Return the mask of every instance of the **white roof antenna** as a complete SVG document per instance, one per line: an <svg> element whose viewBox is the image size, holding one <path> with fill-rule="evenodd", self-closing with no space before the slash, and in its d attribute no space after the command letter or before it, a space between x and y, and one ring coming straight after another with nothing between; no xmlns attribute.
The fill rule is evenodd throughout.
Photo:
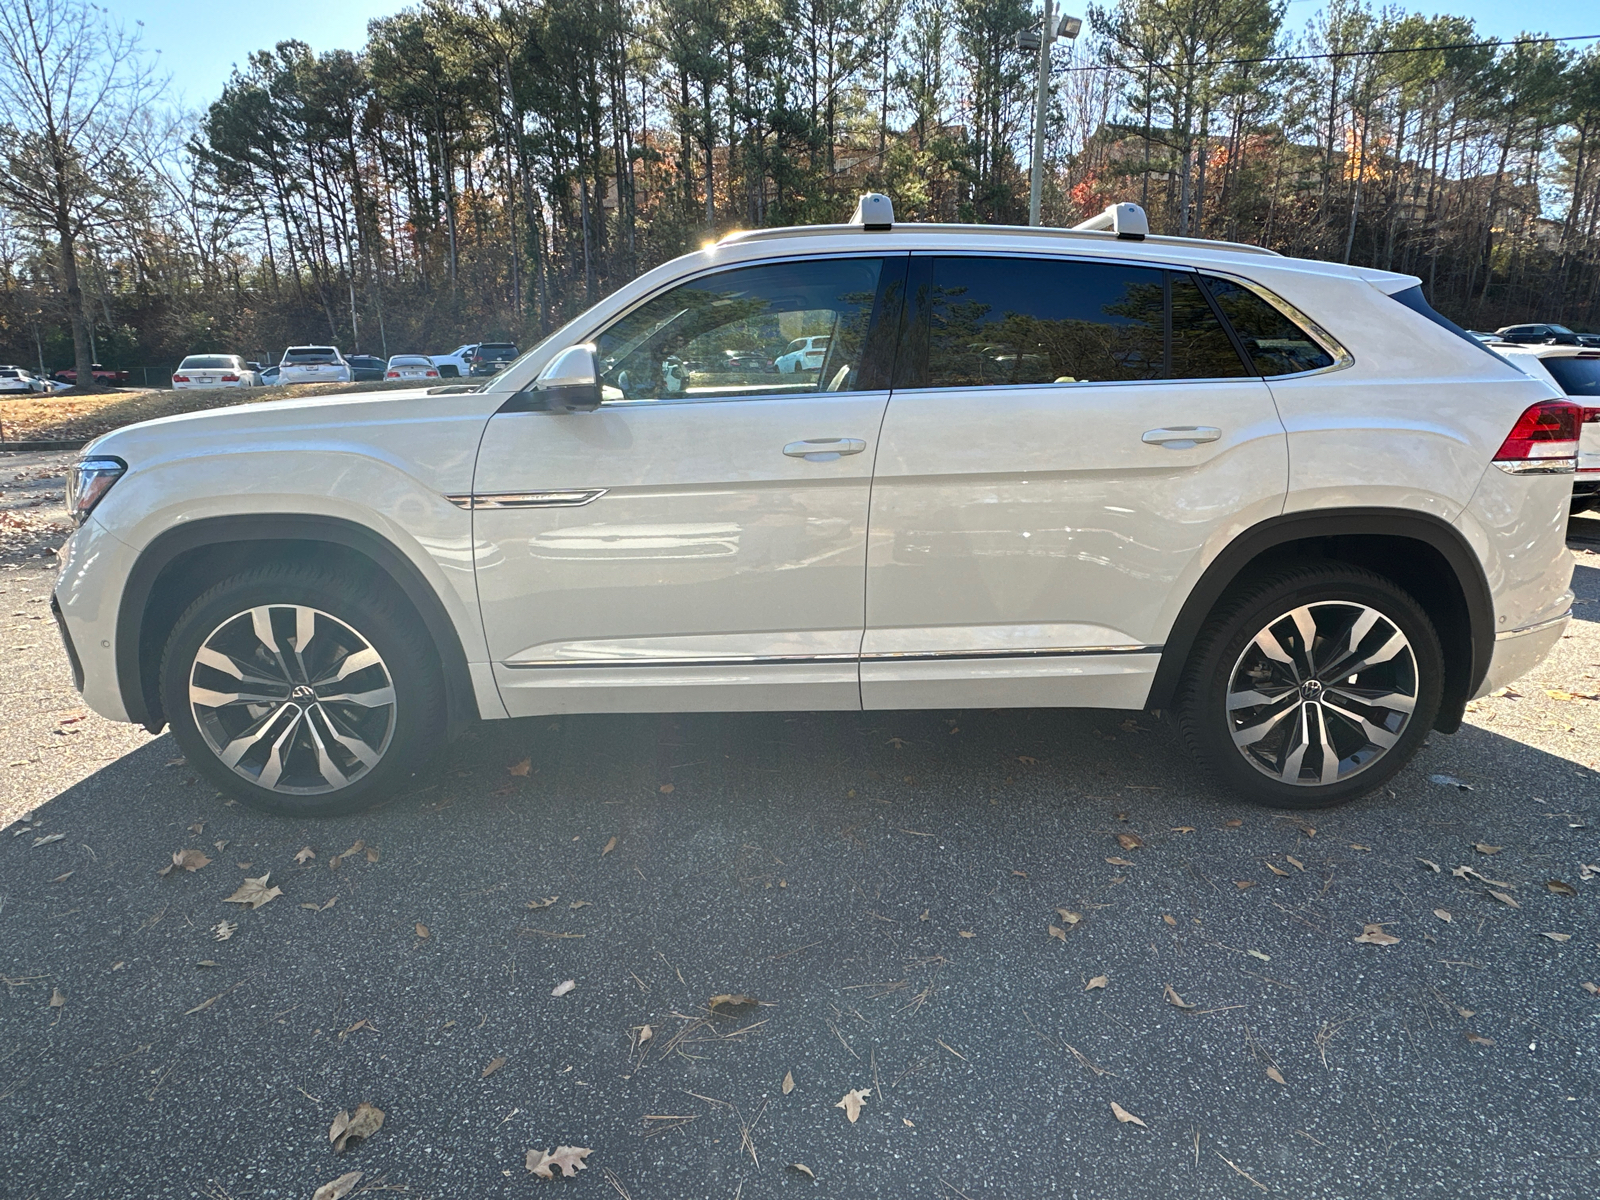
<svg viewBox="0 0 1600 1200"><path fill-rule="evenodd" d="M848 224L860 225L867 231L887 231L892 228L894 221L894 211L890 198L880 193L865 193L860 196L855 210Z"/></svg>
<svg viewBox="0 0 1600 1200"><path fill-rule="evenodd" d="M1109 206L1101 214L1071 227L1077 231L1114 231L1118 239L1133 240L1143 240L1149 233L1147 215L1137 203L1125 202Z"/></svg>

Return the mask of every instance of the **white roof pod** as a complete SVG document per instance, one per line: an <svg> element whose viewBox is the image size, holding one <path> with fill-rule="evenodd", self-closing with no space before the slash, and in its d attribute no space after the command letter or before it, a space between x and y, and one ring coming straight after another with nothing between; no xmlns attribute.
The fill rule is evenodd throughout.
<svg viewBox="0 0 1600 1200"><path fill-rule="evenodd" d="M1137 204L1129 202L1110 205L1100 214L1072 227L1076 231L1113 231L1118 238L1129 240L1143 240L1149 233L1148 221L1145 211Z"/></svg>
<svg viewBox="0 0 1600 1200"><path fill-rule="evenodd" d="M880 193L867 193L860 196L855 210L848 224L862 226L865 231L886 231L891 229L894 223L894 213L892 202L889 197Z"/></svg>

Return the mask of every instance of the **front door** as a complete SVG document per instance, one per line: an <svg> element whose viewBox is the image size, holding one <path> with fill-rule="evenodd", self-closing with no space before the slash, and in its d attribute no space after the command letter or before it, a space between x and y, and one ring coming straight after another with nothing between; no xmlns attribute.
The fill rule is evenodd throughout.
<svg viewBox="0 0 1600 1200"><path fill-rule="evenodd" d="M511 715L572 711L663 711L860 708L857 665L863 622L866 519L876 442L887 400L887 358L873 332L885 309L896 312L907 259L904 255L783 260L710 272L654 296L622 316L596 338L607 400L593 413L502 412L490 419L479 456L473 491L475 560L482 612L495 678ZM821 361L780 372L776 361L798 337L828 337Z"/></svg>
<svg viewBox="0 0 1600 1200"><path fill-rule="evenodd" d="M1246 364L1192 272L1070 258L918 255L907 287L913 303L879 447L869 532L866 634L860 673L865 708L1033 705L1142 706L1176 609L1215 548L1244 527L1281 512L1287 485L1286 436L1265 383Z"/></svg>

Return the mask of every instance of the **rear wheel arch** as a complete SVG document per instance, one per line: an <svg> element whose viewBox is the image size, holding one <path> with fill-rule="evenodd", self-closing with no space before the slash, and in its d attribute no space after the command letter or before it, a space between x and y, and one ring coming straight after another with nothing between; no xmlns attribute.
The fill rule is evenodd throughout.
<svg viewBox="0 0 1600 1200"><path fill-rule="evenodd" d="M1493 600L1481 564L1461 533L1439 518L1403 509L1359 508L1296 513L1268 519L1237 536L1210 564L1189 594L1167 638L1146 706L1155 710L1170 707L1197 637L1210 615L1235 587L1289 562L1344 562L1381 574L1409 592L1429 613L1445 653L1444 696L1434 727L1447 734L1459 727L1466 705L1488 671L1495 635Z"/></svg>
<svg viewBox="0 0 1600 1200"><path fill-rule="evenodd" d="M190 603L217 581L240 570L268 562L335 562L342 568L368 577L375 586L394 588L416 613L438 651L445 682L448 725L451 734L480 717L459 633L433 587L407 557L383 536L355 522L312 514L253 514L199 520L163 532L142 552L124 586L117 618L116 666L119 690L129 718L155 732L165 723L159 684L161 656L175 623Z"/></svg>

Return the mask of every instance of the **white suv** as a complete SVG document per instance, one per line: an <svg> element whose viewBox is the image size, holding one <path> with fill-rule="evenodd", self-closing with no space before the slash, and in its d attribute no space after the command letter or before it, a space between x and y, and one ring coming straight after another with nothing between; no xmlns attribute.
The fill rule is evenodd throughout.
<svg viewBox="0 0 1600 1200"><path fill-rule="evenodd" d="M1560 344L1496 344L1492 348L1535 378L1548 381L1577 404L1585 405L1576 471L1572 492L1571 513L1578 514L1600 505L1600 350Z"/></svg>
<svg viewBox="0 0 1600 1200"><path fill-rule="evenodd" d="M1121 204L1110 230L861 224L741 232L647 273L571 322L475 392L396 391L216 410L124 428L89 445L68 489L77 530L64 552L56 606L87 704L108 717L171 729L193 767L242 800L289 815L343 812L389 794L440 736L477 719L577 712L1077 706L1173 710L1194 753L1239 798L1286 807L1327 806L1371 790L1399 770L1431 730L1456 730L1467 701L1534 669L1560 638L1572 605L1564 530L1581 410L1432 314L1412 276L1285 258L1255 247L1139 234L1138 208ZM810 377L725 369L729 347L756 361L821 328L828 360Z"/></svg>

